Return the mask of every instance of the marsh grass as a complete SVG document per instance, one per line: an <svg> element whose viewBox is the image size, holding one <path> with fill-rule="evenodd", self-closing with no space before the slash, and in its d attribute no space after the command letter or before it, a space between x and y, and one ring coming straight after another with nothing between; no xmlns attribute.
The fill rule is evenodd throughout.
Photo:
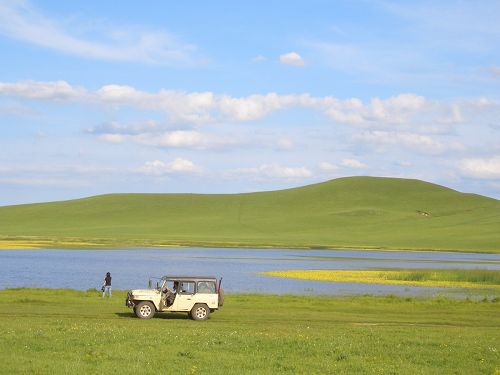
<svg viewBox="0 0 500 375"><path fill-rule="evenodd" d="M377 284L384 284L439 287L462 288L489 288L500 289L500 271L475 269L471 270L461 269L432 269L410 270L394 270L294 270L262 272L261 274L270 276L311 280L337 282L347 282Z"/></svg>
<svg viewBox="0 0 500 375"><path fill-rule="evenodd" d="M0 374L129 374L133 373L170 374L450 374L493 374L500 369L500 303L488 299L484 301L361 296L336 298L326 297L254 295L228 295L224 307L204 322L191 321L183 314L161 314L148 321L138 320L123 304L126 292L114 291L112 300L102 299L96 291L81 292L69 290L12 289L0 291Z"/></svg>
<svg viewBox="0 0 500 375"><path fill-rule="evenodd" d="M425 270L413 270L399 271L395 274L391 274L392 279L396 280L415 281L433 281L456 282L464 282L485 285L489 285L500 286L500 271L492 270L470 269L427 269Z"/></svg>

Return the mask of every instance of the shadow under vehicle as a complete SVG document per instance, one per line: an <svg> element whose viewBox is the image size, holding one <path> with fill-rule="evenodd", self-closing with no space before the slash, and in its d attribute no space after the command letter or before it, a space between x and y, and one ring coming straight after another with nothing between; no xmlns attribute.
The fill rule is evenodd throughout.
<svg viewBox="0 0 500 375"><path fill-rule="evenodd" d="M144 319L152 318L156 312L187 312L189 317L195 320L204 320L208 319L209 315L219 309L224 304L224 293L221 287L222 278L199 276L164 276L158 279L154 288L151 278L149 281L149 289L136 289L128 292L126 300L126 306L132 308L137 317Z"/></svg>

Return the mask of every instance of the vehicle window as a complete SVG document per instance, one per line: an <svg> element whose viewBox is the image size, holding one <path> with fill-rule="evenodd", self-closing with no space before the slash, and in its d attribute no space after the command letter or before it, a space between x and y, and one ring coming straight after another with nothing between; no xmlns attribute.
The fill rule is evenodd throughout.
<svg viewBox="0 0 500 375"><path fill-rule="evenodd" d="M180 289L179 293L182 294L194 294L194 291L195 283L191 281L180 282Z"/></svg>
<svg viewBox="0 0 500 375"><path fill-rule="evenodd" d="M197 293L209 294L210 293L215 293L216 287L214 282L206 281L199 281L197 287Z"/></svg>
<svg viewBox="0 0 500 375"><path fill-rule="evenodd" d="M174 291L174 286L173 281L167 280L169 281L165 281L165 284L163 286L163 291L166 291L167 289L171 291Z"/></svg>

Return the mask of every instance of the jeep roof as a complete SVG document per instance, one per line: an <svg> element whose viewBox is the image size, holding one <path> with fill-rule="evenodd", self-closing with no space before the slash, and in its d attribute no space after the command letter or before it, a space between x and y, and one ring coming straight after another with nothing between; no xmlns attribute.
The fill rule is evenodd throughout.
<svg viewBox="0 0 500 375"><path fill-rule="evenodd" d="M213 276L164 276L160 278L163 280L180 281L217 281L217 278Z"/></svg>

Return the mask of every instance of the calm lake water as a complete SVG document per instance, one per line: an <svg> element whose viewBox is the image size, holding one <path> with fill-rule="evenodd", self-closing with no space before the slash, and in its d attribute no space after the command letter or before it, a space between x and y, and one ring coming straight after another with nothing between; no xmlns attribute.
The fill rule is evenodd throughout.
<svg viewBox="0 0 500 375"><path fill-rule="evenodd" d="M287 294L317 294L340 295L367 294L432 295L455 292L437 288L307 281L261 276L256 273L262 271L297 269L368 269L391 268L451 268L500 270L500 255L490 254L427 252L342 251L338 250L272 250L193 248L172 249L94 250L0 250L0 263L2 267L0 274L0 289L19 287L69 288L80 290L100 287L106 271L112 273L114 289L146 288L149 276L176 275L223 276L223 288L228 292Z"/></svg>

